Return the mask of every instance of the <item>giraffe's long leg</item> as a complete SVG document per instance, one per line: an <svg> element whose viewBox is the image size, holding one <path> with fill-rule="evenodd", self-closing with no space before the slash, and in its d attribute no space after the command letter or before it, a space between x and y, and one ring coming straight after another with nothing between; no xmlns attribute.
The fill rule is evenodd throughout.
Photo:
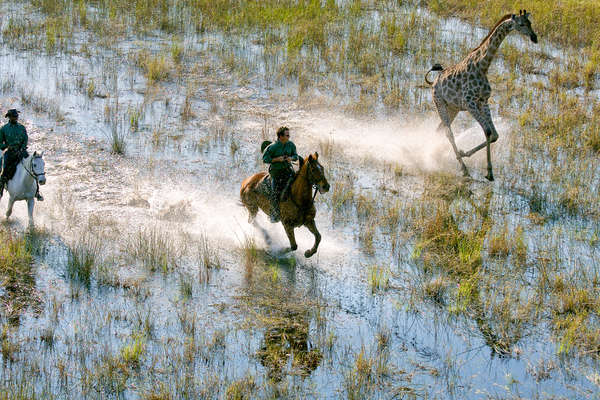
<svg viewBox="0 0 600 400"><path fill-rule="evenodd" d="M462 160L462 156L456 145L455 141L454 136L451 129L451 123L455 118L458 111L455 107L449 106L446 102L441 99L436 98L434 94L434 101L440 117L442 121L438 129L443 128L450 142L455 153L457 159L461 167L462 172L464 176L469 176L469 174L466 166Z"/></svg>
<svg viewBox="0 0 600 400"><path fill-rule="evenodd" d="M491 152L490 145L498 139L498 134L493 123L489 107L487 103L481 104L473 103L469 103L466 108L478 122L484 131L486 137L486 141L466 152L461 154L463 156L469 157L484 147L486 147L487 155L487 167L488 173L486 177L489 181L494 181L491 159Z"/></svg>
<svg viewBox="0 0 600 400"><path fill-rule="evenodd" d="M449 105L446 105L446 109L448 114L448 126L452 126L451 125L459 111L458 109ZM445 132L445 128L446 126L444 122L442 120L438 126L436 130L436 131L441 132ZM459 152L460 154L460 149Z"/></svg>

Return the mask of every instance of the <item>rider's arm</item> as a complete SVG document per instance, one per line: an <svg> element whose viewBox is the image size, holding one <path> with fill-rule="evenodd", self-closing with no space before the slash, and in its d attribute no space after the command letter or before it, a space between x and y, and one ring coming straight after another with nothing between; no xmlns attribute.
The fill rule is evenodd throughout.
<svg viewBox="0 0 600 400"><path fill-rule="evenodd" d="M26 130L26 129L23 125L23 133L24 138L21 143L21 149L26 149L28 144L28 136Z"/></svg>
<svg viewBox="0 0 600 400"><path fill-rule="evenodd" d="M271 146L270 146L266 148L263 154L263 162L267 164L269 164L273 161L271 153Z"/></svg>
<svg viewBox="0 0 600 400"><path fill-rule="evenodd" d="M263 155L263 162L268 164L280 162L283 162L284 160L283 156L273 157L273 146L268 146Z"/></svg>
<svg viewBox="0 0 600 400"><path fill-rule="evenodd" d="M4 151L7 147L5 135L4 130L3 128L0 128L0 150Z"/></svg>
<svg viewBox="0 0 600 400"><path fill-rule="evenodd" d="M290 143L292 151L291 154L291 160L293 161L297 161L298 159L298 155L294 143Z"/></svg>

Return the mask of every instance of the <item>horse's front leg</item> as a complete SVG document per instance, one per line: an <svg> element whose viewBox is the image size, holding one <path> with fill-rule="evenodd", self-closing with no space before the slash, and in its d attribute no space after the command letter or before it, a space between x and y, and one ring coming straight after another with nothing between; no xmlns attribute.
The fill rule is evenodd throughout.
<svg viewBox="0 0 600 400"><path fill-rule="evenodd" d="M321 240L321 235L318 230L314 221L315 220L310 220L310 221L305 224L305 225L314 236L315 237L315 241L313 246L310 250L306 250L305 255L306 258L309 258L316 253L318 247Z"/></svg>
<svg viewBox="0 0 600 400"><path fill-rule="evenodd" d="M290 243L290 251L295 251L297 248L297 244L295 238L294 230L294 226L283 223L283 225Z"/></svg>
<svg viewBox="0 0 600 400"><path fill-rule="evenodd" d="M6 213L6 219L7 219L11 216L13 208L14 202L15 201L12 196L9 196L8 205L8 207Z"/></svg>
<svg viewBox="0 0 600 400"><path fill-rule="evenodd" d="M33 219L34 201L34 200L32 197L31 199L27 199L28 212L29 222L29 226L32 227L33 227L34 224Z"/></svg>

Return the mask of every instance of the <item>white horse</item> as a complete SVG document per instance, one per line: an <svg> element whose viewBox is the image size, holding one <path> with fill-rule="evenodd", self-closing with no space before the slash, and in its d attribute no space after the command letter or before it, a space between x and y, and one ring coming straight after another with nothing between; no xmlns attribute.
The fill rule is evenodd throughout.
<svg viewBox="0 0 600 400"><path fill-rule="evenodd" d="M45 164L43 158L43 152L39 154L35 152L18 163L15 174L12 179L8 181L6 188L9 194L8 206L6 214L7 220L12 213L13 205L15 201L23 200L27 200L28 209L29 225L33 227L33 220L34 198L38 189L38 183L43 186L46 182L45 171Z"/></svg>

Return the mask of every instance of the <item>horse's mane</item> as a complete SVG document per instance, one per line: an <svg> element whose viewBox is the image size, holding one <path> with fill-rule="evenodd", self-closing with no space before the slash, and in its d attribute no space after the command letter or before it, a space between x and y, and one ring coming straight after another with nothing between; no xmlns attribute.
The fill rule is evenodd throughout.
<svg viewBox="0 0 600 400"><path fill-rule="evenodd" d="M479 49L488 39L491 36L498 26L507 20L511 18L513 14L508 14L504 15L495 25L488 33L486 37L482 40L478 46L471 51L471 53Z"/></svg>
<svg viewBox="0 0 600 400"><path fill-rule="evenodd" d="M305 167L306 161L303 157L299 156L298 158L299 166L298 171L296 173L295 177L297 177L300 173L303 167Z"/></svg>

